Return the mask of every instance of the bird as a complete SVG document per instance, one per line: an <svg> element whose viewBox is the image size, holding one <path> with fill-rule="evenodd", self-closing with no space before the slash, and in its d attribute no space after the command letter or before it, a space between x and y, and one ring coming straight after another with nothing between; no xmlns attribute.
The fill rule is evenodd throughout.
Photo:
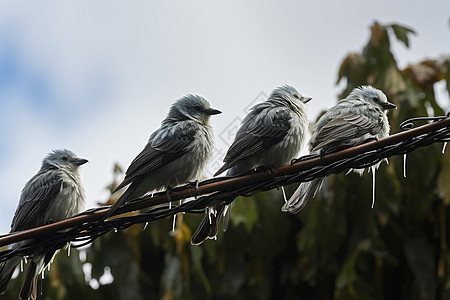
<svg viewBox="0 0 450 300"><path fill-rule="evenodd" d="M227 151L223 166L213 175L216 176L227 170L227 176L234 176L249 171L258 167L262 167L267 171L288 163L297 155L305 143L307 130L309 124L306 115L306 105L312 98L301 95L293 86L283 85L274 89L266 100L253 106L242 122L234 141ZM211 204L206 210L205 216L191 238L191 244L196 245L200 244L207 239L214 239L217 235L219 222L223 218L223 228L225 232L229 224L231 203L227 204L223 200Z"/></svg>
<svg viewBox="0 0 450 300"><path fill-rule="evenodd" d="M126 203L139 198L150 192L171 188L192 181L199 180L203 174L204 169L212 154L213 148L213 130L209 123L210 117L222 113L218 109L211 108L210 104L204 97L193 94L189 94L182 97L172 104L166 117L161 123L160 128L153 132L150 136L147 144L131 163L125 173L124 179L113 192L114 193L127 186L125 191L106 213L105 219L113 215L120 206Z"/></svg>
<svg viewBox="0 0 450 300"><path fill-rule="evenodd" d="M72 151L65 149L59 149L51 152L43 159L41 169L25 185L21 193L20 200L11 224L11 232L15 232L33 228L66 219L79 213L85 208L85 193L79 173L79 167L89 161L78 157ZM58 248L45 249L38 247L31 256L31 261L19 297L21 299L36 299L37 293L37 282L38 276L52 259ZM16 267L23 257L18 255L0 263L0 294L5 293L9 281ZM30 239L10 244L9 249L13 251L18 248L30 244Z"/></svg>
<svg viewBox="0 0 450 300"><path fill-rule="evenodd" d="M337 151L346 148L358 145L371 140L378 140L389 136L390 127L386 111L397 108L394 104L389 102L385 94L380 90L368 85L364 85L353 89L347 97L341 100L322 115L314 126L312 135L309 142L309 149L312 154L324 154ZM307 182L302 182L294 193L290 198L282 207L282 212L289 212L294 214L301 210L307 203L309 199L313 198L322 185L324 178L320 177ZM354 169L351 171L355 172L361 176L365 169ZM381 163L378 163L373 167L378 168Z"/></svg>

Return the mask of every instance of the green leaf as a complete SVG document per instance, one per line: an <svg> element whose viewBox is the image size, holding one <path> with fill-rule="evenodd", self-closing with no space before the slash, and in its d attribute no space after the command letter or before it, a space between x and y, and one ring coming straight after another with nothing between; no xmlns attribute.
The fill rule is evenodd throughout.
<svg viewBox="0 0 450 300"><path fill-rule="evenodd" d="M206 275L202 265L203 251L202 247L191 247L191 252L190 250L193 267L193 274L196 274L195 279L199 278L201 281L208 295L211 295L211 285Z"/></svg>
<svg viewBox="0 0 450 300"><path fill-rule="evenodd" d="M405 242L404 247L405 254L408 264L411 269L415 279L412 288L416 297L414 299L435 299L436 295L437 283L435 263L434 255L432 246L427 241L424 237L412 238Z"/></svg>
<svg viewBox="0 0 450 300"><path fill-rule="evenodd" d="M356 281L358 277L356 273L356 267L357 259L361 251L369 251L371 244L370 240L362 240L355 249L348 257L345 261L341 270L337 277L336 282L336 289L340 289L352 284Z"/></svg>
<svg viewBox="0 0 450 300"><path fill-rule="evenodd" d="M253 198L248 198L241 197L233 202L232 209L231 219L234 227L236 227L240 224L243 224L248 232L251 232L255 223L258 218L258 213Z"/></svg>
<svg viewBox="0 0 450 300"><path fill-rule="evenodd" d="M183 288L183 280L182 275L181 264L180 259L176 256L171 255L166 253L165 260L165 268L161 276L161 282L167 292L169 290L175 295L179 297L181 296Z"/></svg>
<svg viewBox="0 0 450 300"><path fill-rule="evenodd" d="M447 207L450 203L450 155L446 153L445 158L446 156L447 163L444 164L442 169L439 175L437 185L438 189L438 193L441 198L444 202ZM450 149L446 149L446 152L449 153Z"/></svg>
<svg viewBox="0 0 450 300"><path fill-rule="evenodd" d="M355 270L356 261L359 253L359 249L355 249L351 255L346 259L342 268L336 279L336 287L337 289L341 289L347 286L352 284L356 281L357 277Z"/></svg>
<svg viewBox="0 0 450 300"><path fill-rule="evenodd" d="M403 42L405 46L409 48L409 39L408 35L411 34L415 34L417 33L413 30L407 27L402 26L395 24L391 24L390 26L394 33L396 37L399 41Z"/></svg>

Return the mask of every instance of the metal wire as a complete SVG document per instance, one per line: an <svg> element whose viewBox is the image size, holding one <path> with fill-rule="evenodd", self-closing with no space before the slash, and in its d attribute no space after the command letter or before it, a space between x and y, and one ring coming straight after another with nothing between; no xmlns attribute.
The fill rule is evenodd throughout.
<svg viewBox="0 0 450 300"><path fill-rule="evenodd" d="M213 202L231 203L237 196L248 196L261 191L265 191L289 184L309 181L315 178L343 172L351 168L366 168L394 155L402 155L434 143L450 141L450 116L437 117L423 117L406 120L399 125L402 132L378 141L372 141L361 145L325 155L308 155L295 160L289 165L278 168L272 172L251 172L235 177L224 177L214 178L198 183L198 187L191 184L176 188L172 190L145 197L122 206L115 214L121 214L125 212L138 211L132 215L105 220L103 218L108 208L102 207L86 211L70 219L21 232L8 234L0 237L0 246L23 240L30 239L29 243L18 248L0 252L0 261L4 260L16 255L27 256L31 255L37 247L58 249L70 242L74 242L74 247L80 247L89 244L97 238L112 230L123 230L135 224L141 224L172 216L179 213L203 213L206 207ZM429 122L425 125L416 126L416 122ZM185 201L180 205L174 205L175 201L181 200ZM185 200L193 197L199 197L192 200ZM172 202L171 208L166 204Z"/></svg>

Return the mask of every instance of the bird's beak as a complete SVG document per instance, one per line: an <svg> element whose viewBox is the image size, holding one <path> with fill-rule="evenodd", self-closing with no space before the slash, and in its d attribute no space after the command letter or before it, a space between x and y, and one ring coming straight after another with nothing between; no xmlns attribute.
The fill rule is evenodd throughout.
<svg viewBox="0 0 450 300"><path fill-rule="evenodd" d="M216 109L209 108L211 109L208 109L204 112L208 115L212 115L221 114L222 112Z"/></svg>
<svg viewBox="0 0 450 300"><path fill-rule="evenodd" d="M88 160L87 159L77 158L73 160L72 159L72 163L75 165L80 166L88 162Z"/></svg>
<svg viewBox="0 0 450 300"><path fill-rule="evenodd" d="M382 108L387 110L391 109L395 109L397 108L396 105L392 104L394 103L387 102L385 103L383 103L381 104Z"/></svg>
<svg viewBox="0 0 450 300"><path fill-rule="evenodd" d="M306 103L305 104L312 100L312 98L310 97L303 97L302 101L304 102L302 103Z"/></svg>

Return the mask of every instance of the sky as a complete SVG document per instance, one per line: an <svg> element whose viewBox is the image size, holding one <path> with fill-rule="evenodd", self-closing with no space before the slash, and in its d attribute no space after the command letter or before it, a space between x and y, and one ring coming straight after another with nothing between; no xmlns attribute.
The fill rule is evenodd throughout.
<svg viewBox="0 0 450 300"><path fill-rule="evenodd" d="M0 187L1 191L0 233L7 233L24 184L39 170L43 157L53 149L67 148L90 161L80 169L87 196L87 209L108 198L105 188L113 179L113 166L117 161L124 169L142 149L153 131L157 129L172 103L187 93L200 94L209 100L212 106L224 112L210 119L216 135L216 154L205 173L207 177L216 171L232 138L232 134L250 106L262 100L277 86L287 83L295 86L302 94L314 98L308 105L309 120L314 121L320 111L334 104L342 87L336 85L338 67L348 53L362 50L370 35L370 25L375 21L384 24L397 23L414 29L418 33L411 39L410 50L397 42L393 44L395 56L401 66L450 53L450 1L361 1L351 0L331 1L241 1L192 1L170 0L164 1L0 1ZM443 85L435 87L447 102Z"/></svg>

